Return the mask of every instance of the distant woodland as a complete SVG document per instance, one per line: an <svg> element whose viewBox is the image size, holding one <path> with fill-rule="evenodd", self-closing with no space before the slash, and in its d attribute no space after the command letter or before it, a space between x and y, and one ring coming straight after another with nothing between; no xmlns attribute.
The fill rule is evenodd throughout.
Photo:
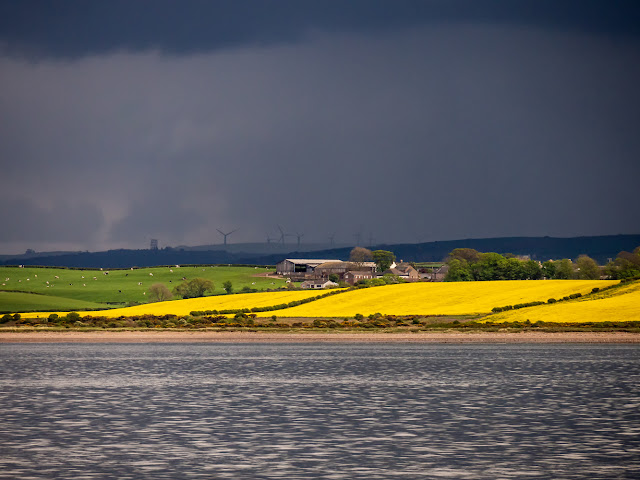
<svg viewBox="0 0 640 480"><path fill-rule="evenodd" d="M640 235L614 235L610 236L575 237L569 238L539 237L515 237L455 240L412 244L384 244L368 246L370 250L385 250L394 252L398 260L409 262L440 262L447 258L453 250L461 248L475 249L480 252L496 252L502 255L528 256L533 260L544 262L548 260L570 259L575 263L582 254L588 256L601 265L607 265L610 260L617 259L620 252L632 252L640 243ZM274 265L284 258L327 258L347 260L353 247L300 252L292 251L285 254L266 255L249 251L233 253L221 247L217 250L196 251L178 249L169 247L157 250L112 250L101 252L78 252L38 253L30 251L29 254L0 256L0 265L31 265L88 268L128 268L133 266L144 267L177 264L227 264Z"/></svg>

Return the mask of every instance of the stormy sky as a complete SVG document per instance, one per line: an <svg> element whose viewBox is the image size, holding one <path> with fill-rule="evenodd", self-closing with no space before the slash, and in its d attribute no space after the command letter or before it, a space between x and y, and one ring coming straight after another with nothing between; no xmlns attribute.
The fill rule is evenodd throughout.
<svg viewBox="0 0 640 480"><path fill-rule="evenodd" d="M304 233L303 242L326 242L332 233L338 243L354 243L357 234L378 244L503 236L568 236L640 233L640 4L635 1L460 0L106 1L42 1L0 2L0 253L68 249L147 248L150 237L159 239L160 246L222 243L217 230L239 230L228 239L234 242L262 241L278 236L277 224L290 233Z"/></svg>

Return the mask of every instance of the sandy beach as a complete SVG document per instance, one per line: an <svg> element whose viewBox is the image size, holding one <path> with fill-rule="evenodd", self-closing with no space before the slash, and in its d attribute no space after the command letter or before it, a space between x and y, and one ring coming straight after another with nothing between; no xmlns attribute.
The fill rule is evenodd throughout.
<svg viewBox="0 0 640 480"><path fill-rule="evenodd" d="M351 342L406 343L588 343L640 343L640 334L623 332L570 332L562 333L528 332L515 333L499 332L409 332L403 333L347 332L325 333L316 332L288 333L256 332L152 331L127 331L109 332L105 331L85 332L34 332L0 332L0 343L204 343L306 343Z"/></svg>

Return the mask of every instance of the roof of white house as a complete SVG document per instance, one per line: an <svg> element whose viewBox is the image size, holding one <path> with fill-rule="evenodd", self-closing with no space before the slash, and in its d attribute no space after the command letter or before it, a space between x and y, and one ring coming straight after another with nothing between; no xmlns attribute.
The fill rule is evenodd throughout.
<svg viewBox="0 0 640 480"><path fill-rule="evenodd" d="M308 280L301 283L301 286L305 285L309 285L338 286L338 284L329 280Z"/></svg>

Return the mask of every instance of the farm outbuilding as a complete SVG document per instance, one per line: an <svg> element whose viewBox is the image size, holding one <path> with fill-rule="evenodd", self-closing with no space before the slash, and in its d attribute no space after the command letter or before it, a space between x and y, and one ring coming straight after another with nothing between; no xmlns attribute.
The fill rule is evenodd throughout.
<svg viewBox="0 0 640 480"><path fill-rule="evenodd" d="M340 260L330 259L286 259L276 264L276 273L281 275L288 276L299 274L310 274L314 273L316 267L322 264L330 262L340 262Z"/></svg>

